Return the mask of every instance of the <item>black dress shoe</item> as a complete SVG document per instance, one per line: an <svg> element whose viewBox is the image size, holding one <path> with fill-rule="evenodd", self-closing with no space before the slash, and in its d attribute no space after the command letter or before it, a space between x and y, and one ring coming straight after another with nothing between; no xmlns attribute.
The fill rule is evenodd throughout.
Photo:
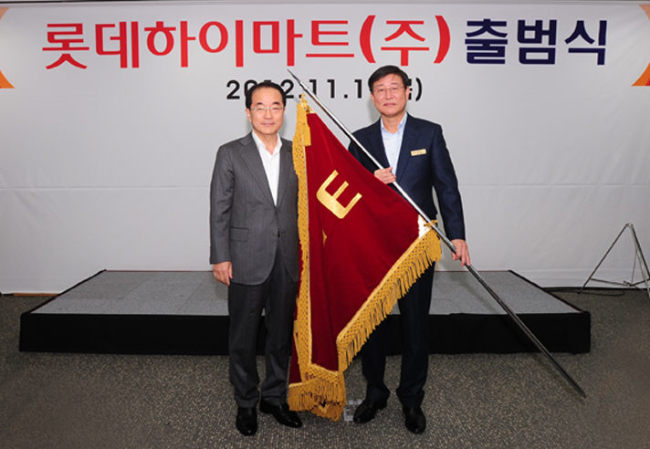
<svg viewBox="0 0 650 449"><path fill-rule="evenodd" d="M246 436L250 436L255 434L258 428L257 421L257 415L255 407L239 407L238 410L236 420L236 427L241 434Z"/></svg>
<svg viewBox="0 0 650 449"><path fill-rule="evenodd" d="M290 410L287 403L283 403L280 405L274 405L264 400L260 401L260 412L267 414L272 414L278 423L293 428L301 428L302 423L296 412Z"/></svg>
<svg viewBox="0 0 650 449"><path fill-rule="evenodd" d="M419 406L411 408L404 406L403 411L405 419L405 425L407 429L411 432L415 434L419 434L423 433L426 427L426 419L424 414L422 410Z"/></svg>
<svg viewBox="0 0 650 449"><path fill-rule="evenodd" d="M365 423L371 421L376 415L377 411L385 408L387 404L387 400L379 401L373 401L365 399L357 408L354 413L353 420L356 423Z"/></svg>

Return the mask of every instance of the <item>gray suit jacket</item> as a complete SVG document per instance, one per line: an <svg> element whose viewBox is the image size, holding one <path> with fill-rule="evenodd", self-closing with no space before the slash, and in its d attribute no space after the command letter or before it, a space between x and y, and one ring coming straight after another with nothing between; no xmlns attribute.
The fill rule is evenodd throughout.
<svg viewBox="0 0 650 449"><path fill-rule="evenodd" d="M289 274L296 281L298 277L297 179L293 166L292 145L288 140L282 139L277 205L274 204L260 155L251 134L222 145L217 152L211 185L210 229L211 236L210 263L214 264L231 260L233 269L233 281L240 284L255 285L264 282L270 274L276 257L276 251L280 251L280 257Z"/></svg>

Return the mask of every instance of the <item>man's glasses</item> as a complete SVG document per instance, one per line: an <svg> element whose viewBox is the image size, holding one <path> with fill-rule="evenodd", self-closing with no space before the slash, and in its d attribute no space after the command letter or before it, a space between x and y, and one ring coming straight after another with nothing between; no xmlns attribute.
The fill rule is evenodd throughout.
<svg viewBox="0 0 650 449"><path fill-rule="evenodd" d="M274 105L268 106L256 105L251 108L251 111L254 113L261 114L267 112L265 111L270 111L275 114L275 113L279 113L283 111L284 107L280 105Z"/></svg>
<svg viewBox="0 0 650 449"><path fill-rule="evenodd" d="M405 89L403 86L392 86L387 88L383 87L375 88L373 91L374 96L383 97L389 94L393 95L397 95L397 94Z"/></svg>

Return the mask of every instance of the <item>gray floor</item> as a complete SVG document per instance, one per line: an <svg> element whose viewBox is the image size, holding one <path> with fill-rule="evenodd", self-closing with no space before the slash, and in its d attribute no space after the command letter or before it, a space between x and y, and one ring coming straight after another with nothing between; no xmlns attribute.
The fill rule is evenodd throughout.
<svg viewBox="0 0 650 449"><path fill-rule="evenodd" d="M362 426L343 421L335 423L303 413L304 427L296 430L280 427L269 417L261 416L259 433L250 439L240 436L234 428L234 410L228 378L226 356L154 356L18 353L19 315L42 302L44 298L2 297L0 303L0 447L8 449L61 448L197 448L248 447L307 447L311 448L370 447L509 448L650 448L650 300L644 291L612 296L590 294L560 293L563 298L592 313L592 353L579 355L557 354L557 358L589 394L586 400L579 399L539 354L490 355L432 355L424 410L429 420L426 433L416 437L403 428L400 410L394 395L375 421ZM359 361L355 361L347 373L348 400L361 399L364 390ZM390 387L397 385L399 358L389 358L387 378Z"/></svg>
<svg viewBox="0 0 650 449"><path fill-rule="evenodd" d="M227 315L227 290L225 286L216 282L211 272L191 271L182 272L160 271L104 271L66 292L34 311L40 314L99 314L130 315L135 314L158 315L198 315L202 316ZM445 315L457 313L465 313L489 315L505 313L469 272L437 272L430 311L431 315ZM481 272L481 276L488 282L515 313L577 313L577 311L512 272L505 271ZM396 306L393 313L399 313Z"/></svg>

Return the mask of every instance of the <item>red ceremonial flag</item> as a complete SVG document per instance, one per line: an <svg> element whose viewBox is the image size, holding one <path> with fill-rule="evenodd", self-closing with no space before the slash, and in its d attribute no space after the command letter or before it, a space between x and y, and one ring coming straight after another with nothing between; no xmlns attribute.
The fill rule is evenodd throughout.
<svg viewBox="0 0 650 449"><path fill-rule="evenodd" d="M301 271L293 334L293 354L290 367L288 401L292 410L305 410L338 421L346 403L345 386L343 373L377 325L389 314L396 303L434 261L440 258L440 242L435 232L424 221L410 204L392 189L377 179L353 158L303 99L298 106L296 130L293 142L294 165L299 181L298 220L301 255Z"/></svg>

